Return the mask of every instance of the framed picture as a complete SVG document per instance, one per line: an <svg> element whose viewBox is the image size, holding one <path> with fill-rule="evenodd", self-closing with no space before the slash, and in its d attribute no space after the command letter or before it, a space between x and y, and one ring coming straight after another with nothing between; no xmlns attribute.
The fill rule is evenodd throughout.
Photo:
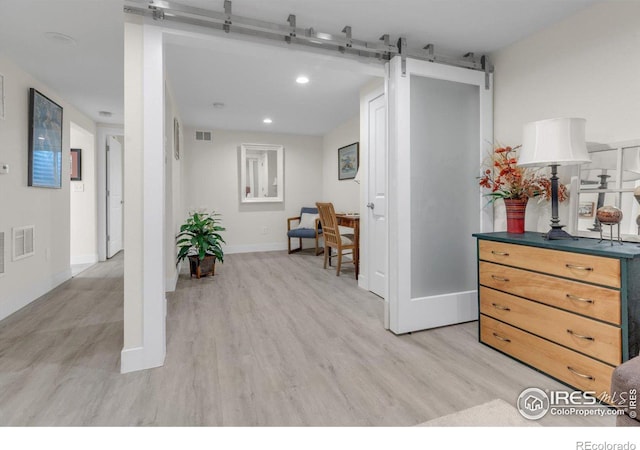
<svg viewBox="0 0 640 450"><path fill-rule="evenodd" d="M579 203L578 212L578 216L582 218L590 218L594 216L594 202L581 202Z"/></svg>
<svg viewBox="0 0 640 450"><path fill-rule="evenodd" d="M180 160L180 126L179 122L177 118L174 118L174 156L176 160Z"/></svg>
<svg viewBox="0 0 640 450"><path fill-rule="evenodd" d="M0 120L6 119L5 118L5 98L4 77L1 73L0 76Z"/></svg>
<svg viewBox="0 0 640 450"><path fill-rule="evenodd" d="M28 186L60 189L62 185L62 142L63 108L32 87L29 96L29 146L28 169Z"/></svg>
<svg viewBox="0 0 640 450"><path fill-rule="evenodd" d="M70 181L82 181L82 168L81 157L82 149L70 149L70 161L71 165L70 170Z"/></svg>
<svg viewBox="0 0 640 450"><path fill-rule="evenodd" d="M354 179L358 171L359 159L359 143L354 143L338 149L338 179L341 180Z"/></svg>

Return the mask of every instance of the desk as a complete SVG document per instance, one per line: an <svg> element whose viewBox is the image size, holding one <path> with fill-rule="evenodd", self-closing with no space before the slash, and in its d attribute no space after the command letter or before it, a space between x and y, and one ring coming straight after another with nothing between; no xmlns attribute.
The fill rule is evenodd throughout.
<svg viewBox="0 0 640 450"><path fill-rule="evenodd" d="M355 242L354 257L356 280L358 279L359 271L359 226L360 218L359 214L353 214L337 213L336 218L338 222L338 225L348 227L354 229L354 238Z"/></svg>

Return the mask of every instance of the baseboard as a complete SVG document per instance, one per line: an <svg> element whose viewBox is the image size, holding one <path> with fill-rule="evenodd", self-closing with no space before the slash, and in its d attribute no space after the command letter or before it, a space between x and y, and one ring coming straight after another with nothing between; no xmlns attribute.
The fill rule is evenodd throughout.
<svg viewBox="0 0 640 450"><path fill-rule="evenodd" d="M123 349L121 352L121 374L132 372L160 367L164 365L165 354L154 354L156 355L148 354L151 352L145 351L145 347L133 347L135 348Z"/></svg>
<svg viewBox="0 0 640 450"><path fill-rule="evenodd" d="M71 265L92 264L97 263L98 261L98 254L91 254L89 255L82 255L72 256L70 257Z"/></svg>
<svg viewBox="0 0 640 450"><path fill-rule="evenodd" d="M369 281L367 276L361 273L359 273L358 280L358 287L365 290L369 291Z"/></svg>
<svg viewBox="0 0 640 450"><path fill-rule="evenodd" d="M244 253L262 252L287 250L287 242L279 242L277 243L253 244L245 245L225 246L224 249L225 254Z"/></svg>
<svg viewBox="0 0 640 450"><path fill-rule="evenodd" d="M179 276L179 270L175 270L173 274L169 274L166 278L165 283L165 288L166 292L174 292L176 288Z"/></svg>
<svg viewBox="0 0 640 450"><path fill-rule="evenodd" d="M8 296L7 301L0 302L0 320L5 318L18 311L41 297L68 280L72 277L70 266L63 271L53 275L49 278L27 285L23 292L13 295Z"/></svg>

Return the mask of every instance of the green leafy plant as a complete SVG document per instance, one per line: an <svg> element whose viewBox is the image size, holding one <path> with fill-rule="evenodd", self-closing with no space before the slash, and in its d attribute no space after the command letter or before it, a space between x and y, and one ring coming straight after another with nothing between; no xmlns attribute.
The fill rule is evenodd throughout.
<svg viewBox="0 0 640 450"><path fill-rule="evenodd" d="M221 226L220 214L214 213L192 212L185 223L180 228L180 232L177 236L177 244L178 248L177 263L190 256L197 256L200 260L204 259L206 255L211 255L221 262L225 259L221 244L225 242L220 233L227 230Z"/></svg>

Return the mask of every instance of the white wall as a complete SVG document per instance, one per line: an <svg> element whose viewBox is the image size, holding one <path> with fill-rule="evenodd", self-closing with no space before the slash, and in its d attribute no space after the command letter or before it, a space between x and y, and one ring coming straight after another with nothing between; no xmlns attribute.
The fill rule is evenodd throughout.
<svg viewBox="0 0 640 450"><path fill-rule="evenodd" d="M360 191L359 186L354 180L338 180L338 149L360 141L360 121L359 116L355 116L328 133L323 138L323 168L322 201L332 202L337 212L359 212ZM362 161L362 155L359 160Z"/></svg>
<svg viewBox="0 0 640 450"><path fill-rule="evenodd" d="M639 2L606 2L595 5L524 40L491 55L495 65L494 116L494 133L496 141L504 145L512 145L521 143L523 125L528 122L547 118L569 116L586 118L586 141L606 143L640 138L640 108L637 104L640 100L640 58L635 57L640 47ZM538 205L534 201L527 207L527 229L547 230L550 205L545 202ZM496 229L504 229L504 209L496 209ZM562 224L568 222L567 205L561 209ZM567 183L571 170L565 170L562 180Z"/></svg>
<svg viewBox="0 0 640 450"><path fill-rule="evenodd" d="M301 206L313 206L322 198L322 180L323 154L321 137L266 133L213 130L211 142L195 141L195 128L184 128L185 174L183 181L186 210L200 209L213 210L222 214L222 223L228 230L222 234L228 244L224 248L226 253L253 251L283 250L287 248L286 229L286 218L299 215ZM241 204L239 190L239 147L243 143L284 145L284 203Z"/></svg>
<svg viewBox="0 0 640 450"><path fill-rule="evenodd" d="M70 125L70 148L81 148L81 171L82 181L70 181L70 229L71 233L70 246L70 258L71 264L83 264L94 263L98 261L97 242L97 203L96 182L95 135L74 123Z"/></svg>
<svg viewBox="0 0 640 450"><path fill-rule="evenodd" d="M184 149L184 128L174 100L169 80L165 80L165 180L165 205L166 251L165 257L166 291L174 291L178 277L178 269L176 265L176 242L175 238L184 219L182 200L182 187L181 183L182 167L182 155L179 155L177 160L175 153L175 143L174 118L178 119L180 125L178 150Z"/></svg>
<svg viewBox="0 0 640 450"><path fill-rule="evenodd" d="M95 135L95 124L49 88L5 58L0 57L0 71L4 76L6 103L6 120L0 120L0 163L10 164L10 174L0 176L0 231L5 232L5 275L0 277L0 319L6 317L66 280L70 278L70 208L69 173L70 121L74 122ZM63 107L63 156L62 189L47 189L27 186L28 158L28 91L33 86ZM11 228L25 225L35 225L35 255L15 262L11 261Z"/></svg>

